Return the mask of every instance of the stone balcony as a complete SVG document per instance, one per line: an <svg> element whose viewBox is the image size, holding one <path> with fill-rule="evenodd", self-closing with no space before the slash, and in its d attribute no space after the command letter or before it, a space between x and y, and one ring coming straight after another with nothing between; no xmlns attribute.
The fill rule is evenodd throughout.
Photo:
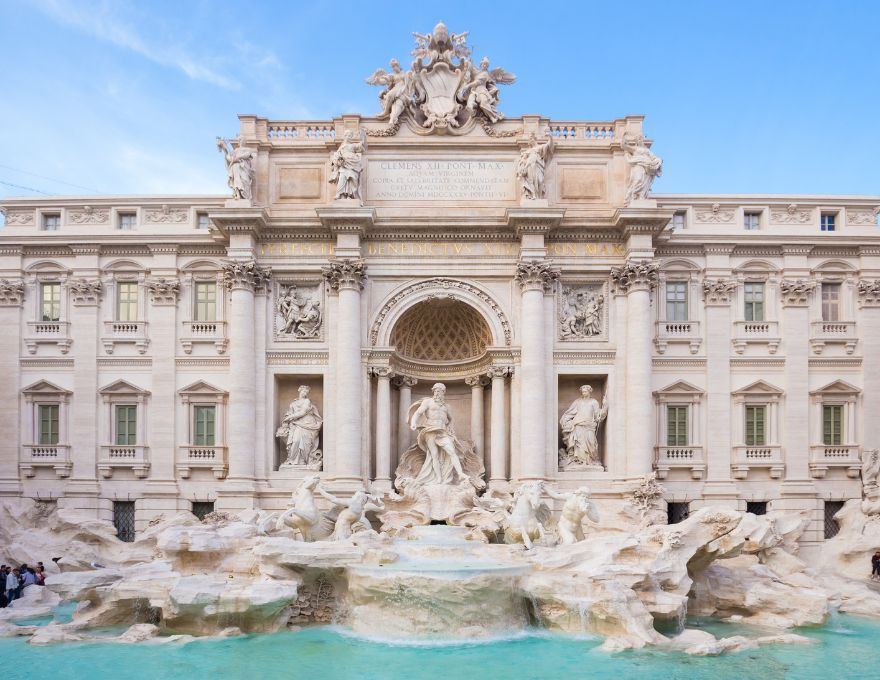
<svg viewBox="0 0 880 680"><path fill-rule="evenodd" d="M855 444L848 445L815 445L810 447L810 467L811 477L819 479L824 478L828 470L834 468L841 468L846 470L847 477L854 479L859 478L861 467L861 447Z"/></svg>
<svg viewBox="0 0 880 680"><path fill-rule="evenodd" d="M843 344L847 355L853 354L857 344L856 325L855 321L816 321L811 323L810 332L810 344L815 354L821 354L826 344Z"/></svg>
<svg viewBox="0 0 880 680"><path fill-rule="evenodd" d="M176 467L179 475L184 479L188 479L194 469L208 469L212 471L216 479L225 479L228 470L227 447L223 446L200 446L190 445L179 447L178 459Z"/></svg>
<svg viewBox="0 0 880 680"><path fill-rule="evenodd" d="M702 446L683 446L677 447L661 446L655 448L655 467L659 479L666 479L670 470L675 469L689 469L692 479L701 479L704 474L706 467Z"/></svg>
<svg viewBox="0 0 880 680"><path fill-rule="evenodd" d="M59 478L68 478L72 469L72 462L70 458L70 446L61 444L49 445L33 445L23 445L19 467L25 477L34 477L38 468L52 468Z"/></svg>
<svg viewBox="0 0 880 680"><path fill-rule="evenodd" d="M766 344L769 354L775 354L778 349L781 340L777 321L735 321L732 342L734 351L738 354L743 354L748 344Z"/></svg>
<svg viewBox="0 0 880 680"><path fill-rule="evenodd" d="M687 344L691 354L697 354L703 340L700 333L700 326L698 321L657 321L654 342L658 354L665 354L668 344L677 343Z"/></svg>
<svg viewBox="0 0 880 680"><path fill-rule="evenodd" d="M733 453L732 472L734 479L746 480L751 469L768 469L771 478L776 479L783 478L785 467L782 455L782 447L778 445L761 445L759 446L733 446Z"/></svg>
<svg viewBox="0 0 880 680"><path fill-rule="evenodd" d="M134 344L139 354L145 354L149 343L147 335L147 321L106 321L104 325L104 332L101 341L107 354L113 354L115 346L119 344Z"/></svg>
<svg viewBox="0 0 880 680"><path fill-rule="evenodd" d="M36 354L38 344L53 344L58 346L62 354L67 354L72 343L70 335L70 322L64 321L28 321L27 326L27 333L24 338L24 342L29 354Z"/></svg>
<svg viewBox="0 0 880 680"><path fill-rule="evenodd" d="M137 445L102 445L100 449L100 455L97 466L98 472L103 478L108 479L112 477L114 469L131 469L136 478L146 478L150 465L148 458L149 451L148 447Z"/></svg>
<svg viewBox="0 0 880 680"><path fill-rule="evenodd" d="M225 321L183 321L184 326L180 341L184 353L191 354L194 344L214 344L217 354L224 354L228 345Z"/></svg>

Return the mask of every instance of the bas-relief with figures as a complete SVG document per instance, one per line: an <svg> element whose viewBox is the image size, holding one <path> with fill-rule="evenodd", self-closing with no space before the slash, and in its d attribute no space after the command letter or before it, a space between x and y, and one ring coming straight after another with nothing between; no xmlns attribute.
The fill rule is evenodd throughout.
<svg viewBox="0 0 880 680"><path fill-rule="evenodd" d="M665 643L651 625L689 612L744 612L756 622L815 623L825 618L826 591L799 594L791 610L722 601L712 584L758 578L712 562L735 554L798 578L824 554L845 567L871 547L858 533L877 509L875 450L880 444L880 374L868 358L880 353L880 242L875 223L880 197L656 195L662 165L638 115L600 122L502 115L502 95L514 75L472 55L467 36L440 25L419 35L407 70L394 60L366 81L382 88L377 116L345 115L326 121L283 121L243 115L234 139L217 138L231 192L225 196L7 199L0 251L0 355L14 389L0 393L0 496L9 503L49 502L53 513L104 522L131 511L138 547L167 555L176 574L210 554L245 552L275 589L243 618L252 630L276 629L294 589L347 593L337 603L356 631L380 619L389 631L450 632L456 620L430 622L388 607L402 578L480 629L479 606L494 607L498 621L519 621L521 610L497 594L523 578L543 626L576 630L587 607L591 629L614 638L620 647ZM462 555L498 548L511 565L475 572L466 598L406 570L411 561L433 559L449 537ZM592 549L614 556L636 544L649 546L636 567L652 588L611 587L600 577L614 562L598 564ZM158 594L167 617L185 628L212 630L220 623L183 613L200 584ZM294 584L286 570L336 568L324 582ZM758 584L767 597L784 603L796 586L767 578ZM215 510L207 525L186 519L197 503ZM855 611L873 600L852 588L844 598ZM109 538L102 558L124 563L123 550ZM216 597L229 608L239 595L224 584ZM241 577L249 603L263 585ZM96 622L116 605L108 599L91 614ZM832 538L833 516L840 508L841 539ZM121 214L135 229L117 231ZM582 585L570 579L592 569Z"/></svg>

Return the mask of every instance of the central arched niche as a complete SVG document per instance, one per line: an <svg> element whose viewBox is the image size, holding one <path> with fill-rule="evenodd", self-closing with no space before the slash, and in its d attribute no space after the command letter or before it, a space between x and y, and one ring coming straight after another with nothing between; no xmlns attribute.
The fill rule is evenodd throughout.
<svg viewBox="0 0 880 680"><path fill-rule="evenodd" d="M419 302L402 314L393 327L390 339L396 355L404 361L419 364L446 365L467 364L477 361L486 354L487 348L493 343L491 330L481 314L465 302L447 298L437 298Z"/></svg>

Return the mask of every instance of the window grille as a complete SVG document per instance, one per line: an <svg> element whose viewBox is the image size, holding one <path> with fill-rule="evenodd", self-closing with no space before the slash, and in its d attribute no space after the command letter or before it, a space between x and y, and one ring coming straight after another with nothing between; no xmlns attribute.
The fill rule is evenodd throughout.
<svg viewBox="0 0 880 680"><path fill-rule="evenodd" d="M836 214L831 213L821 214L820 230L824 232L830 232L835 231L836 227Z"/></svg>
<svg viewBox="0 0 880 680"><path fill-rule="evenodd" d="M135 539L135 501L115 501L113 504L113 522L116 529L118 538L124 542L133 542Z"/></svg>
<svg viewBox="0 0 880 680"><path fill-rule="evenodd" d="M214 512L214 501L193 501L191 510L194 515L201 521L210 513Z"/></svg>
<svg viewBox="0 0 880 680"><path fill-rule="evenodd" d="M824 506L824 539L833 538L839 532L840 528L834 516L837 512L843 508L844 501L825 501Z"/></svg>
<svg viewBox="0 0 880 680"><path fill-rule="evenodd" d="M686 520L689 516L689 503L685 502L669 502L667 505L667 520L668 524L676 524Z"/></svg>
<svg viewBox="0 0 880 680"><path fill-rule="evenodd" d="M767 509L768 503L765 501L758 502L756 501L751 501L746 503L746 512L756 515L764 515L767 513Z"/></svg>

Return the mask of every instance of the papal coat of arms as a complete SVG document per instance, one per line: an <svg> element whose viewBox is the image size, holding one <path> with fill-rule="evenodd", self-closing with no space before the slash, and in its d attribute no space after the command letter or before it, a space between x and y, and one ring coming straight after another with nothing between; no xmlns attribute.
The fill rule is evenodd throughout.
<svg viewBox="0 0 880 680"><path fill-rule="evenodd" d="M404 72L397 60L391 59L390 72L380 68L365 82L385 87L379 98L383 108L378 118L389 120L391 127L396 129L402 116L407 115L415 124L417 131L442 133L459 131L467 123L481 117L491 125L504 118L497 109L499 98L498 85L514 83L516 77L500 68L490 69L488 59L484 58L477 68L470 59L471 49L466 46L467 33L450 33L442 22L437 24L432 33L423 35L414 32L416 47L411 54L415 58L409 71Z"/></svg>

